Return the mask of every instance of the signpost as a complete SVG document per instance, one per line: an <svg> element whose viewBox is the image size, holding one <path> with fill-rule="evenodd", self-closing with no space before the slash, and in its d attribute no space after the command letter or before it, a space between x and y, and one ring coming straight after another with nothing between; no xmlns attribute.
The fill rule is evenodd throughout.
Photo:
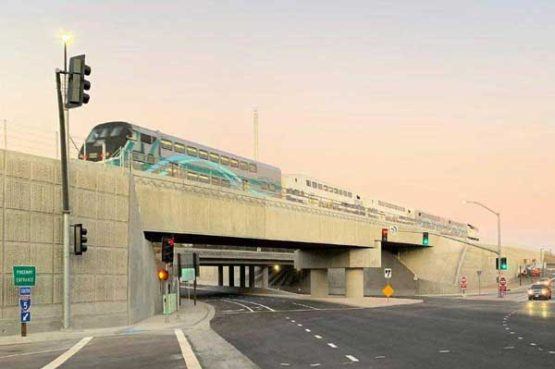
<svg viewBox="0 0 555 369"><path fill-rule="evenodd" d="M481 276L482 272L481 270L477 270L478 283L479 295L481 295Z"/></svg>
<svg viewBox="0 0 555 369"><path fill-rule="evenodd" d="M384 268L384 275L385 279L391 279L392 275L392 269L390 268Z"/></svg>
<svg viewBox="0 0 555 369"><path fill-rule="evenodd" d="M19 300L20 312L21 332L21 336L24 337L27 335L27 322L31 322L31 314L30 310L32 302L31 299L31 287L35 286L36 280L36 266L14 265L13 268L13 278L14 286L19 287Z"/></svg>

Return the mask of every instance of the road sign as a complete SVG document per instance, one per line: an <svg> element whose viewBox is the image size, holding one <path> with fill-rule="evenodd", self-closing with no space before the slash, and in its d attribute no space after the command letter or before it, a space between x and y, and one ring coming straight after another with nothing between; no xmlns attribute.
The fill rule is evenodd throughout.
<svg viewBox="0 0 555 369"><path fill-rule="evenodd" d="M36 266L13 265L13 279L15 287L30 287L35 286L36 276Z"/></svg>
<svg viewBox="0 0 555 369"><path fill-rule="evenodd" d="M31 321L31 312L23 312L22 310L21 315L21 323L26 323Z"/></svg>
<svg viewBox="0 0 555 369"><path fill-rule="evenodd" d="M508 283L507 282L505 277L501 277L499 281L499 284L503 286L504 286Z"/></svg>
<svg viewBox="0 0 555 369"><path fill-rule="evenodd" d="M31 287L20 287L19 290L19 295L22 296L30 296L31 294Z"/></svg>
<svg viewBox="0 0 555 369"><path fill-rule="evenodd" d="M384 277L387 279L391 279L392 275L392 269L390 268L385 268L384 271Z"/></svg>
<svg viewBox="0 0 555 369"><path fill-rule="evenodd" d="M194 281L195 279L195 268L182 268L181 271L181 280L182 282L189 281Z"/></svg>
<svg viewBox="0 0 555 369"><path fill-rule="evenodd" d="M382 293L388 298L393 295L394 291L395 290L391 287L392 286L388 284L382 289Z"/></svg>
<svg viewBox="0 0 555 369"><path fill-rule="evenodd" d="M21 299L20 297L19 304L20 302L21 311L24 312L28 312L31 306L31 300L30 298L26 299Z"/></svg>

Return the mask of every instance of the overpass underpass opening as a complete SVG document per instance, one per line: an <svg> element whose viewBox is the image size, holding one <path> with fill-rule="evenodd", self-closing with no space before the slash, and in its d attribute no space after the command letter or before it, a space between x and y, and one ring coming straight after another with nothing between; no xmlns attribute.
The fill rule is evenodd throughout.
<svg viewBox="0 0 555 369"><path fill-rule="evenodd" d="M396 253L399 251L407 251L414 250L425 249L433 247L434 246L418 244L410 243L405 243L395 242L383 241L381 242L382 248L382 250L387 250Z"/></svg>

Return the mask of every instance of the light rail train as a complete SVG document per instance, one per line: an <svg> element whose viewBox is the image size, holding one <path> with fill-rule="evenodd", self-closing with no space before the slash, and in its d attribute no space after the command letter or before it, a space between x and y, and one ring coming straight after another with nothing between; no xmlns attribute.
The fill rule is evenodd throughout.
<svg viewBox="0 0 555 369"><path fill-rule="evenodd" d="M182 178L192 181L250 192L258 195L282 198L289 201L311 205L386 222L416 226L440 233L475 241L479 240L478 229L474 226L431 214L427 212L376 199L366 197L354 191L303 175L282 175L280 168L186 140L157 131L150 130L127 122L108 122L97 125L93 128L79 152L79 159L91 161L100 161L119 166L131 166L137 170Z"/></svg>

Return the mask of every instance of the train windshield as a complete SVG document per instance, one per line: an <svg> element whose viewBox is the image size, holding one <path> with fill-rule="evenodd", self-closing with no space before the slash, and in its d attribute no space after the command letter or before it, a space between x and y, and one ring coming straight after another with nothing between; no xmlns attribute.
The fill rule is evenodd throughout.
<svg viewBox="0 0 555 369"><path fill-rule="evenodd" d="M80 151L80 158L87 160L96 161L103 160L112 157L120 148L124 146L127 140L132 134L131 126L125 123L119 122L100 124L93 129L85 140L85 144Z"/></svg>

